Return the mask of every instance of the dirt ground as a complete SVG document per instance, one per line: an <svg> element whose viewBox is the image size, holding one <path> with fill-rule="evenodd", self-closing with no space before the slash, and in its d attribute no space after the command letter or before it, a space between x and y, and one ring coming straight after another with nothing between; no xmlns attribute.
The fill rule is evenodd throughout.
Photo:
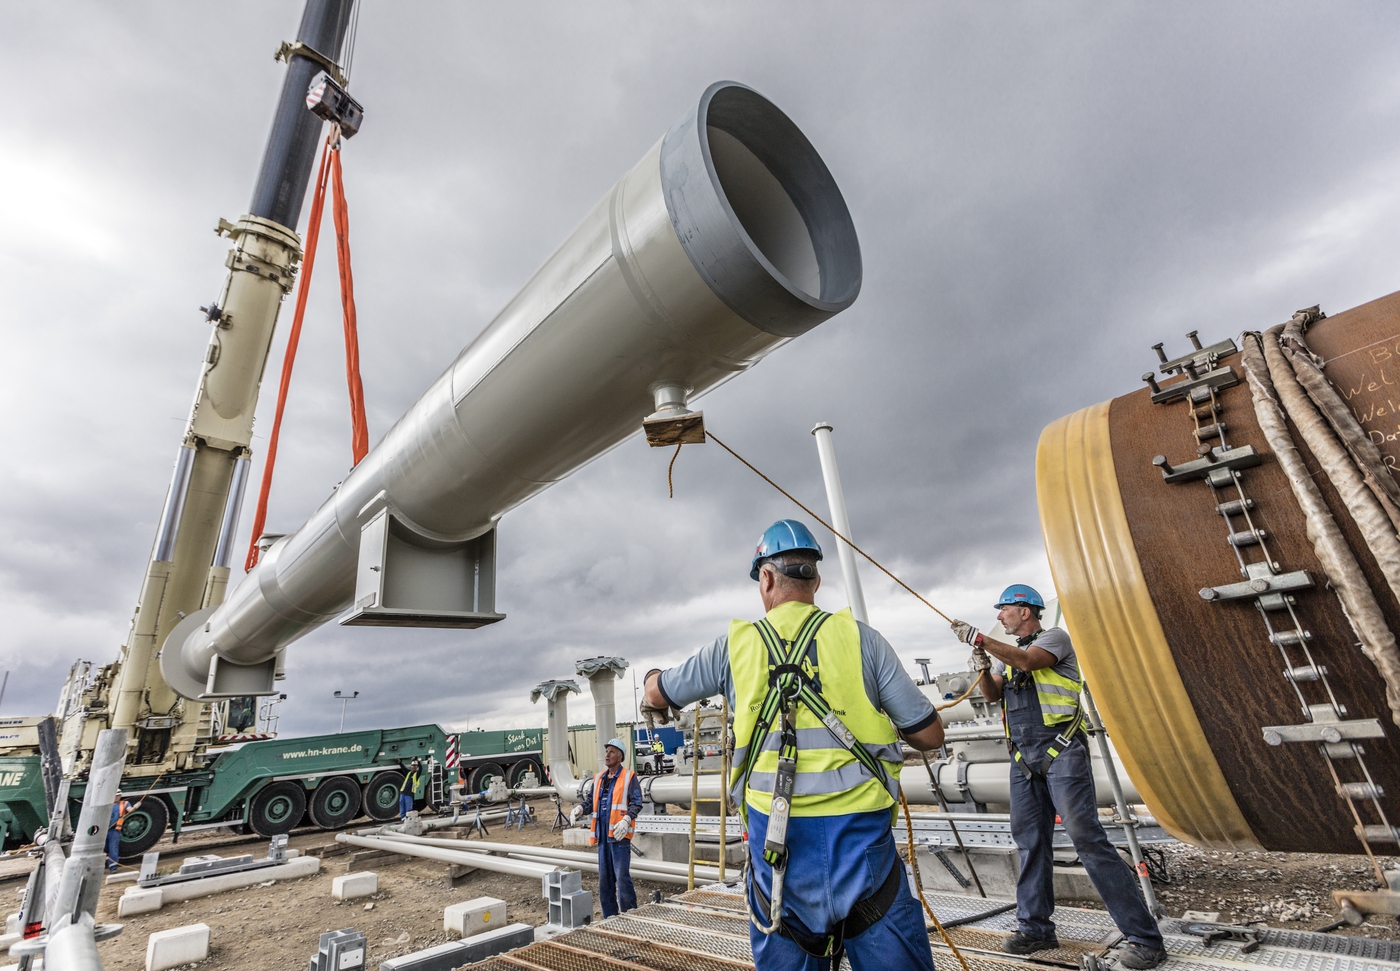
<svg viewBox="0 0 1400 971"><path fill-rule="evenodd" d="M1375 888L1374 872L1367 857L1323 854L1217 852L1178 843L1163 846L1171 883L1153 885L1159 900L1170 916L1180 917L1185 910L1219 912L1221 923L1257 923L1287 930L1314 930L1338 920L1339 914L1332 897L1332 890L1367 890ZM1358 927L1344 926L1332 933L1400 941L1400 924L1390 917L1372 917ZM1400 858L1378 858L1383 867L1400 867ZM1099 901L1081 901L1078 906L1101 908Z"/></svg>
<svg viewBox="0 0 1400 971"><path fill-rule="evenodd" d="M321 933L346 927L365 932L369 946L366 966L372 968L387 958L441 944L452 936L442 930L442 911L447 905L486 895L507 901L509 920L544 924L547 909L533 881L478 870L449 883L445 863L395 856L353 863L349 854L325 857L320 872L313 877L238 890L167 907L157 912L118 920L115 901L131 883L104 887L97 914L98 922L125 923L122 935L98 945L107 971L140 971L149 933L202 921L211 927L211 957L196 967L211 970L305 968ZM1171 883L1157 886L1158 897L1172 917L1189 910L1219 911L1224 922L1258 921L1276 927L1308 931L1336 920L1332 889L1367 889L1374 884L1365 857L1274 853L1220 853L1178 844L1165 848ZM173 866L185 857L211 852L226 856L265 852L266 841L222 835L184 838L177 846L161 843L162 858ZM541 822L518 832L492 825L490 840L534 845L562 846L562 837L548 828L553 805L543 800L534 806ZM334 876L371 869L379 874L379 892L371 898L341 903L330 896ZM1391 918L1372 918L1359 927L1344 927L1335 933L1400 940L1400 926ZM294 831L289 845L309 852L333 842L333 834L309 829ZM636 881L639 900L648 900L655 889L671 895L682 888ZM0 883L0 895L23 888L22 880ZM584 888L597 893L597 875L584 873ZM1099 908L1098 901L1061 901ZM1400 859L1388 858L1382 865L1400 866Z"/></svg>
<svg viewBox="0 0 1400 971"><path fill-rule="evenodd" d="M351 864L349 855L326 857L317 875L263 887L255 886L165 907L158 912L117 919L117 899L131 883L104 887L97 912L97 922L125 923L122 935L98 945L106 971L139 971L144 968L147 935L156 931L202 922L211 928L210 958L196 966L202 969L304 969L323 932L347 928L365 932L368 945L366 968L377 968L381 961L458 938L442 929L444 907L485 895L507 901L508 919L538 925L546 921L546 907L538 885L527 879L477 870L448 885L446 864L397 855ZM182 839L178 846L160 843L163 859L175 864L187 856L211 853L227 856L265 852L266 841L232 841L226 836ZM517 832L492 824L490 841L561 847L562 837L548 828L554 811L549 801L534 804L540 823ZM379 892L372 897L341 903L331 897L333 877L367 870L379 873ZM294 831L288 845L305 850L333 842L333 834L310 829ZM649 900L653 889L672 894L685 888L635 880L639 900ZM597 875L585 872L582 885L595 894L595 919L602 918L596 904Z"/></svg>

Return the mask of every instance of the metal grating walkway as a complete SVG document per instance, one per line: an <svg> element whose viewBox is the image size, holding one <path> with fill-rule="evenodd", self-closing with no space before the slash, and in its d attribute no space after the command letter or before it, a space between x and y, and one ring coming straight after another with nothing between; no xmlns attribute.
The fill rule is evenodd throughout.
<svg viewBox="0 0 1400 971"><path fill-rule="evenodd" d="M743 896L735 889L718 886L689 892L471 966L474 971L742 971L753 967ZM1262 945L1250 954L1241 953L1241 943L1222 941L1207 945L1201 938L1185 934L1186 922L1166 919L1161 923L1169 955L1161 971L1250 971L1266 969L1285 971L1400 971L1400 943L1275 929L1262 929ZM1076 908L1057 908L1054 915L1062 947L1027 959L999 953L1002 940L1017 926L1011 911L948 931L972 971L1044 971L1079 967L1085 955L1096 955L1103 971L1117 971L1111 947L1120 937L1106 912ZM982 913L1006 902L931 891L925 895L941 921L954 920ZM930 926L931 946L938 971L961 971L955 958Z"/></svg>

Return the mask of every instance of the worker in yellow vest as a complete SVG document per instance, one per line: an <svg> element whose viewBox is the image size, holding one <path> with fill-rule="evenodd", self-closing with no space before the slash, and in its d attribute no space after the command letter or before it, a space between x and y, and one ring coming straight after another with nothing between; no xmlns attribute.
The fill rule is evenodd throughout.
<svg viewBox="0 0 1400 971"><path fill-rule="evenodd" d="M979 685L988 702L1002 701L1008 747L1013 760L1010 776L1010 830L1019 851L1021 870L1017 881L1018 929L1002 945L1005 952L1022 955L1059 947L1052 915L1054 910L1052 838L1058 814L1094 886L1125 939L1116 956L1119 966L1139 971L1155 967L1166 958L1162 934L1141 895L1136 878L1109 841L1100 822L1080 696L1082 681L1069 633L1060 627L1043 628L1040 619L1046 603L1034 588L1015 583L1004 591L996 605L1001 626L1017 640L1014 645L995 640L962 621L951 623L955 635L974 648L971 667L980 671Z"/></svg>
<svg viewBox="0 0 1400 971"><path fill-rule="evenodd" d="M945 731L933 706L903 668L889 643L875 630L855 620L848 608L831 615L815 606L822 550L804 523L783 519L764 531L750 565L767 616L756 623L735 619L724 635L675 668L647 673L645 704L664 725L672 709L724 692L734 713L735 753L730 793L746 818L749 862L746 872L752 950L757 971L837 968L844 952L855 971L933 971L932 955L920 905L911 893L890 826L897 811L903 740L924 752L941 746Z"/></svg>
<svg viewBox="0 0 1400 971"><path fill-rule="evenodd" d="M626 754L623 741L614 737L605 746L605 771L593 780L590 844L598 846L600 905L605 918L636 908L635 890L630 873L631 841L635 831L635 821L642 808L642 796L639 779L623 764Z"/></svg>

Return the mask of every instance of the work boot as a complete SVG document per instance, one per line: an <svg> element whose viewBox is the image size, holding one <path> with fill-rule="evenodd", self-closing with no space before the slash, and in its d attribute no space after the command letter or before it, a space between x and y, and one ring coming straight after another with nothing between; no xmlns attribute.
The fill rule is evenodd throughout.
<svg viewBox="0 0 1400 971"><path fill-rule="evenodd" d="M1167 957L1167 951L1134 942L1129 942L1119 948L1116 954L1118 964L1133 971L1145 971L1161 964Z"/></svg>
<svg viewBox="0 0 1400 971"><path fill-rule="evenodd" d="M1022 955L1058 948L1059 944L1057 937L1039 938L1017 931L1006 938L1002 945L1001 950L1006 953ZM1145 968L1153 965L1144 965Z"/></svg>

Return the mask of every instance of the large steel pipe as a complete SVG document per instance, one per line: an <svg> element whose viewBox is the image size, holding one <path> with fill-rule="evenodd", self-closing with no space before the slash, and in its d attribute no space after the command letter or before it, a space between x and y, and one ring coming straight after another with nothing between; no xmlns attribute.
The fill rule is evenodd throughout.
<svg viewBox="0 0 1400 971"><path fill-rule="evenodd" d="M204 696L213 658L237 665L264 666L285 646L352 605L362 527L387 507L414 544L452 546L487 534L504 513L634 434L665 388L682 388L690 401L757 363L770 351L852 304L861 286L861 257L853 224L836 182L809 141L780 110L746 86L723 81L708 88L697 104L620 180L502 312L480 333L299 531L277 542L222 607L187 617L162 655L162 671L178 691L191 697Z"/></svg>
<svg viewBox="0 0 1400 971"><path fill-rule="evenodd" d="M1058 595L1085 673L1122 760L1159 823L1180 839L1220 848L1358 853L1362 848L1347 797L1352 799L1377 853L1393 853L1398 833L1386 835L1377 803L1392 825L1400 816L1400 734L1388 705L1382 671L1364 653L1340 596L1374 597L1382 637L1400 630L1400 604L1349 507L1368 486L1346 493L1303 436L1328 430L1320 415L1289 412L1287 425L1277 409L1292 380L1275 379L1269 360L1259 360L1274 387L1251 389L1241 355L1220 347L1215 358L1180 341L1190 371L1144 349L1144 363L1154 366L1153 385L1060 419L1043 430L1037 454L1037 480L1042 528ZM1304 336L1338 402L1380 450L1382 477L1400 461L1396 383L1400 378L1400 294L1395 294L1311 324ZM1355 558L1356 573L1338 577L1317 551L1324 519ZM1220 472L1191 465L1210 446ZM1275 364L1306 350L1272 344ZM1202 390L1194 401L1179 393L1188 384Z"/></svg>

